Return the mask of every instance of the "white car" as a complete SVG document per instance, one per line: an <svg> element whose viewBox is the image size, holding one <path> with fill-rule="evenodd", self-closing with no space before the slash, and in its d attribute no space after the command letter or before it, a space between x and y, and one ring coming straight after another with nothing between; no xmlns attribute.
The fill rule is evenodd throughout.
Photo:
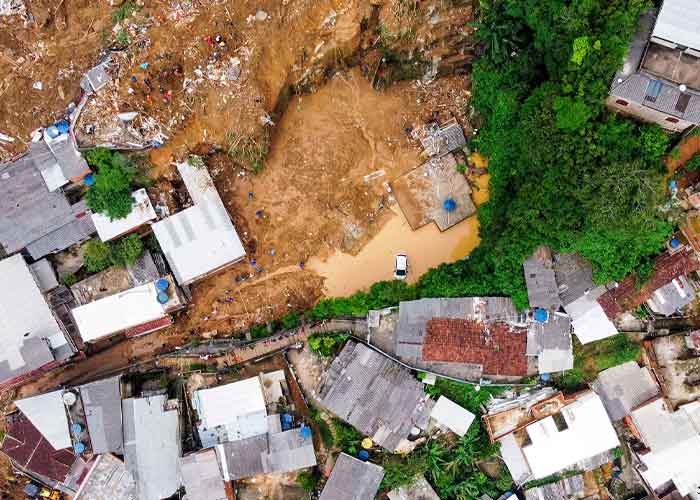
<svg viewBox="0 0 700 500"><path fill-rule="evenodd" d="M394 279L399 280L405 280L407 276L408 270L408 257L404 254L397 254L395 258L395 262Z"/></svg>

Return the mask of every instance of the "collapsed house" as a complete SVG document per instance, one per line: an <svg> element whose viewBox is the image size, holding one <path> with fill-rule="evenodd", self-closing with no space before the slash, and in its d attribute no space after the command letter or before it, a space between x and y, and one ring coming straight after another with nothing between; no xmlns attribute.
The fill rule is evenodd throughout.
<svg viewBox="0 0 700 500"><path fill-rule="evenodd" d="M205 165L200 160L191 159L186 163L178 163L177 168L195 205L152 224L153 231L179 284L185 286L234 264L245 257L245 251L227 210L217 191Z"/></svg>
<svg viewBox="0 0 700 500"><path fill-rule="evenodd" d="M54 314L41 291L35 277L21 255L18 254L0 261L0 274L8 285L2 288L0 296L0 330L3 340L3 347L0 353L0 387L9 388L25 382L69 360L77 351L62 325Z"/></svg>
<svg viewBox="0 0 700 500"><path fill-rule="evenodd" d="M696 498L700 493L700 461L697 454L700 449L700 401L682 405L674 413L663 399L658 398L632 411L627 422L630 428L641 444L633 448L639 461L638 470L647 487L658 498L677 495L684 497Z"/></svg>
<svg viewBox="0 0 700 500"><path fill-rule="evenodd" d="M700 22L700 15L695 2L691 0L665 0L657 14L654 10L644 13L640 20L640 27L631 44L623 65L615 76L607 102L609 108L648 122L655 123L671 131L680 132L700 123L700 79L698 70L700 66L700 35L696 27Z"/></svg>
<svg viewBox="0 0 700 500"><path fill-rule="evenodd" d="M646 356L649 360L649 366L662 387L664 395L674 406L679 404L693 401L700 398L700 331L695 330L660 337L643 342Z"/></svg>
<svg viewBox="0 0 700 500"><path fill-rule="evenodd" d="M512 399L492 402L483 420L492 441L500 443L502 457L517 485L521 485L529 481L541 479L565 470L574 469L582 471L592 470L613 460L612 450L619 446L619 440L601 400L593 391L586 391L567 398L560 392L546 388Z"/></svg>
<svg viewBox="0 0 700 500"><path fill-rule="evenodd" d="M321 404L366 435L371 437L373 441L390 451L394 451L403 446L409 436L428 428L430 416L434 403L424 392L422 383L413 377L408 370L364 345L349 340L343 349L319 380L315 394Z"/></svg>
<svg viewBox="0 0 700 500"><path fill-rule="evenodd" d="M384 476L384 469L377 465L359 460L342 452L338 457L330 475L318 500L374 500Z"/></svg>
<svg viewBox="0 0 700 500"><path fill-rule="evenodd" d="M122 401L122 407L124 426L124 452L126 469L130 472L136 481L138 497L141 500L159 500L170 497L180 488L181 482L180 457L181 456L179 414L177 406L167 399L167 395L156 395L151 397L131 398Z"/></svg>

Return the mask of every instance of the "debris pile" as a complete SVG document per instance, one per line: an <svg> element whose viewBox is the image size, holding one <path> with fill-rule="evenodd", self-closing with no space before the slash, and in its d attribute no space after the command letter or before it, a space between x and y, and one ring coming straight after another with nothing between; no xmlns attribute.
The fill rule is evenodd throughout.
<svg viewBox="0 0 700 500"><path fill-rule="evenodd" d="M22 15L26 14L26 8L24 4L23 0L0 0L0 16Z"/></svg>

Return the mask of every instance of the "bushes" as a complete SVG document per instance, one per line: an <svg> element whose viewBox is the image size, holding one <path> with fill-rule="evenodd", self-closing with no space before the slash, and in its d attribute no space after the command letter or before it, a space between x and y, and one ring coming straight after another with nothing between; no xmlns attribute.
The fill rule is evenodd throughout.
<svg viewBox="0 0 700 500"><path fill-rule="evenodd" d="M104 213L112 220L126 217L131 211L134 200L131 195L133 182L136 176L136 167L132 162L119 153L102 148L96 148L86 153L85 157L89 165L97 170L95 176L95 183L88 191L86 195L86 201L89 208L95 212Z"/></svg>
<svg viewBox="0 0 700 500"><path fill-rule="evenodd" d="M88 272L95 273L112 266L125 266L134 264L144 251L144 246L141 240L137 234L132 234L110 243L105 243L95 237L86 244L85 253L85 265Z"/></svg>
<svg viewBox="0 0 700 500"><path fill-rule="evenodd" d="M308 339L309 346L312 351L317 353L323 357L328 357L333 356L338 352L345 342L350 336L345 333L328 333L324 334L317 334L311 335Z"/></svg>
<svg viewBox="0 0 700 500"><path fill-rule="evenodd" d="M315 491L317 489L320 478L319 474L317 473L315 469L300 472L297 474L296 479L297 483L301 486L304 491L309 492Z"/></svg>

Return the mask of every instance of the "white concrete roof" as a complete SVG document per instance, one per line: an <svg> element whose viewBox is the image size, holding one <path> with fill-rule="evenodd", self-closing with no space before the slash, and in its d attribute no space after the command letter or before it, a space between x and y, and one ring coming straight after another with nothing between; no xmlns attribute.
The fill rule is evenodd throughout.
<svg viewBox="0 0 700 500"><path fill-rule="evenodd" d="M266 406L262 388L258 376L248 379L207 389L202 389L195 391L192 403L198 414L200 434L216 427L225 427L227 441L232 441L266 433L268 430Z"/></svg>
<svg viewBox="0 0 700 500"><path fill-rule="evenodd" d="M132 205L132 211L125 218L110 220L110 216L100 213L91 213L91 217L97 231L98 235L102 241L106 242L130 232L151 221L156 219L156 214L147 193L145 189L140 189L133 192L134 203Z"/></svg>
<svg viewBox="0 0 700 500"><path fill-rule="evenodd" d="M59 390L53 392L15 401L15 404L51 445L54 449L58 450L71 447L72 443L69 431L69 425L64 403L62 399L64 390Z"/></svg>
<svg viewBox="0 0 700 500"><path fill-rule="evenodd" d="M569 428L559 431L556 426L554 420L551 416L527 426L525 430L533 443L521 448L530 466L534 479L540 479L558 472L579 462L619 446L619 440L600 398L591 391L581 396L574 402L564 407L560 412Z"/></svg>
<svg viewBox="0 0 700 500"><path fill-rule="evenodd" d="M193 166L189 163L180 163L177 167L195 205L154 224L153 229L163 251L179 283L188 284L218 269L242 259L245 255L245 251L226 209L205 167L201 166Z"/></svg>
<svg viewBox="0 0 700 500"><path fill-rule="evenodd" d="M41 339L46 338L54 349L66 345L67 341L49 307L25 261L19 253L0 261L0 272L4 285L0 289L0 343L2 347L0 354L0 380L31 371L55 359L46 345L42 352L27 350L28 340L41 345Z"/></svg>
<svg viewBox="0 0 700 500"><path fill-rule="evenodd" d="M700 445L700 403L696 402L681 406L675 413L671 413L662 399L658 399L630 413L632 418L646 445L650 448L652 452L639 456L647 468L641 474L653 489L655 489L672 480L682 497L694 491L700 486L700 462L697 458Z"/></svg>
<svg viewBox="0 0 700 500"><path fill-rule="evenodd" d="M440 396L431 413L431 417L436 420L439 425L447 428L459 436L464 436L475 418L475 415L444 396Z"/></svg>
<svg viewBox="0 0 700 500"><path fill-rule="evenodd" d="M591 295L584 295L564 307L567 313L571 316L574 333L582 344L586 344L592 342L616 335L618 332L614 324L607 316L601 305Z"/></svg>
<svg viewBox="0 0 700 500"><path fill-rule="evenodd" d="M698 50L700 50L700 7L697 0L664 0L652 33L652 37L657 37L680 45Z"/></svg>
<svg viewBox="0 0 700 500"><path fill-rule="evenodd" d="M164 306L158 302L156 285L152 282L91 302L73 309L72 313L83 341L88 342L152 321L159 319L167 315Z"/></svg>

